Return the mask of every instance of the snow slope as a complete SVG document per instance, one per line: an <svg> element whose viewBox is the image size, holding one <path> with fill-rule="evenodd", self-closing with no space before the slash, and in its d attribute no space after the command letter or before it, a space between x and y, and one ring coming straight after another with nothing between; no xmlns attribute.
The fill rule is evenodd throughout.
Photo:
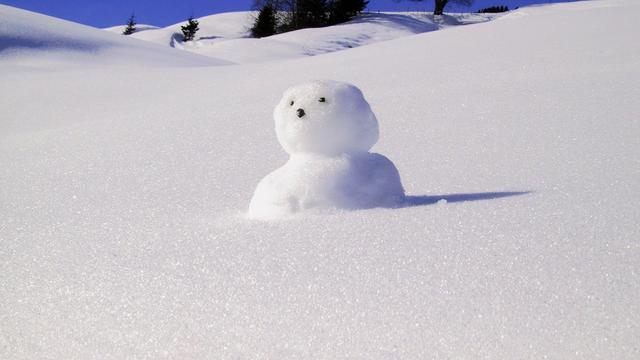
<svg viewBox="0 0 640 360"><path fill-rule="evenodd" d="M130 64L162 66L220 65L228 62L177 51L145 42L116 35L90 27L35 13L6 6L0 4L0 60L5 64L25 66L72 65L101 65Z"/></svg>
<svg viewBox="0 0 640 360"><path fill-rule="evenodd" d="M230 39L243 38L249 36L249 30L252 16L252 12L233 12L211 15L197 19L199 23L198 40L194 41L199 44L208 44ZM164 46L178 47L183 50L182 40L181 26L185 25L186 21L166 27L134 33L132 37L151 42Z"/></svg>
<svg viewBox="0 0 640 360"><path fill-rule="evenodd" d="M278 60L316 55L360 46L454 26L478 23L491 20L499 16L495 14L453 14L434 20L432 15L421 13L391 13L365 14L357 19L341 25L322 28L300 30L259 39L250 38L250 30L255 16L255 12L236 12L208 16L198 19L200 28L197 39L192 42L182 43L180 29L184 22L160 29L135 33L133 37L163 45L168 45L199 54L227 60L236 63L251 63Z"/></svg>
<svg viewBox="0 0 640 360"><path fill-rule="evenodd" d="M635 22L640 4L632 0L606 0L524 8L493 22L417 35L319 56L249 65L206 67L107 67L43 71L0 65L0 359L52 358L381 359L467 358L636 359L640 357L640 225L640 157L640 49ZM276 139L271 113L283 90L294 84L319 77L347 81L361 88L380 122L380 140L373 149L396 163L413 207L345 212L276 222L249 221L243 215L258 181L287 160Z"/></svg>

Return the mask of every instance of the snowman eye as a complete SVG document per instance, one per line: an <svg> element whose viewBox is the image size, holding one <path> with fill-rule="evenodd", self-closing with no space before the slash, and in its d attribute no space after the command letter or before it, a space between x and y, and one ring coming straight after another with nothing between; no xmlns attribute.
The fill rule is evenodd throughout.
<svg viewBox="0 0 640 360"><path fill-rule="evenodd" d="M319 102L326 102L326 98L325 97L321 97L319 100Z"/></svg>
<svg viewBox="0 0 640 360"><path fill-rule="evenodd" d="M290 101L290 106L293 106L294 105L294 101Z"/></svg>

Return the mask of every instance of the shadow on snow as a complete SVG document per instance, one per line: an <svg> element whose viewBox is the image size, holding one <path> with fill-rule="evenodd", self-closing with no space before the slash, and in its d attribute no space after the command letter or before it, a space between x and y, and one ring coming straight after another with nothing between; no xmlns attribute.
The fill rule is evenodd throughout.
<svg viewBox="0 0 640 360"><path fill-rule="evenodd" d="M418 196L406 196L404 202L397 207L400 208L412 207L436 204L439 201L444 200L448 203L490 200L507 197L510 197L530 194L532 191L525 191L521 192L495 192L473 193L452 194L444 195Z"/></svg>

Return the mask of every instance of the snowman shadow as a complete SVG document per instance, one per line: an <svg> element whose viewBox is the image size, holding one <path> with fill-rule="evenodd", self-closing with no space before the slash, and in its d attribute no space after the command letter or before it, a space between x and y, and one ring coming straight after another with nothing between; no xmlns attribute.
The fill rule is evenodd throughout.
<svg viewBox="0 0 640 360"><path fill-rule="evenodd" d="M464 193L440 195L406 196L404 200L397 208L403 208L432 205L438 203L441 201L448 203L479 201L492 200L501 198L525 195L532 193L532 191L519 191L517 192L493 192L471 193Z"/></svg>

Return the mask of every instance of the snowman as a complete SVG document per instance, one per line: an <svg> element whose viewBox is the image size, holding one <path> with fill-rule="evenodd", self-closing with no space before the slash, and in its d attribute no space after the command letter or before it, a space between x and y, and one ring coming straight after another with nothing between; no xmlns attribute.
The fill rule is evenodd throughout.
<svg viewBox="0 0 640 360"><path fill-rule="evenodd" d="M382 155L368 152L379 138L378 122L361 91L353 85L334 81L312 81L288 88L274 111L275 127L277 138L290 157L286 164L269 174L259 182L250 203L248 217L259 219L273 219L287 217L306 211L322 211L334 209L361 209L398 206L404 199L404 192L397 169L391 161Z"/></svg>

